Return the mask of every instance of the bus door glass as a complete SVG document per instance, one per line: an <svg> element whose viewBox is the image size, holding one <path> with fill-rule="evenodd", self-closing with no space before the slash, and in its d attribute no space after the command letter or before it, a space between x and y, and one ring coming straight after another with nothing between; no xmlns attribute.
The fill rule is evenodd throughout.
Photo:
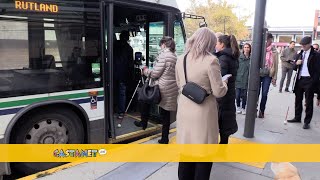
<svg viewBox="0 0 320 180"><path fill-rule="evenodd" d="M183 54L185 46L185 38L183 28L183 23L180 21L175 21L174 24L174 38L176 45L176 52L177 56L179 56Z"/></svg>
<svg viewBox="0 0 320 180"><path fill-rule="evenodd" d="M107 64L109 73L108 84L109 95L108 104L108 116L107 120L109 125L109 142L118 142L152 132L160 129L160 126L156 123L158 116L158 107L154 106L146 111L150 112L146 128L141 125L141 105L137 100L139 90L142 85L142 77L140 68L147 65L152 68L156 58L160 49L159 44L160 39L165 35L165 29L167 25L165 20L168 19L167 15L160 10L156 10L145 7L143 2L128 4L123 4L119 3L107 3L106 12L109 17L114 17L108 19L106 28L108 33L108 48L107 52L108 60ZM142 3L144 6L140 6Z"/></svg>
<svg viewBox="0 0 320 180"><path fill-rule="evenodd" d="M149 25L149 68L153 68L154 65L159 52L161 49L159 45L160 40L163 38L164 34L165 27L163 21L159 21L161 22L150 22Z"/></svg>

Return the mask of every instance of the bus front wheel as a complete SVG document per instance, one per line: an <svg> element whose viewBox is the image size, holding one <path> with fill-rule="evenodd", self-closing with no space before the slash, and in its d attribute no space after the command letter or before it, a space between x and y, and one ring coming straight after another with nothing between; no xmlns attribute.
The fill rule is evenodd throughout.
<svg viewBox="0 0 320 180"><path fill-rule="evenodd" d="M52 109L41 110L34 113L28 114L19 121L15 126L13 130L13 134L11 136L11 143L18 144L82 144L84 141L84 129L80 119L75 112L65 109L50 108ZM64 163L13 163L12 165L13 171L17 171L22 174L27 175L52 168Z"/></svg>

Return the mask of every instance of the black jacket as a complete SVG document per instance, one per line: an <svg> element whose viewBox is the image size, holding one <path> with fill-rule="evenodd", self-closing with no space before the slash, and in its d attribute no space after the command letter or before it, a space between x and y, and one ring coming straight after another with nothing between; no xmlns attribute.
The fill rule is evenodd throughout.
<svg viewBox="0 0 320 180"><path fill-rule="evenodd" d="M311 47L311 49L307 64L310 76L311 76L315 90L317 90L316 87L317 86L319 85L320 71L320 54L315 51L313 47ZM294 65L294 70L298 72L295 83L294 90L295 91L297 83L299 80L299 75L302 69L302 65ZM302 55L304 51L301 51L298 55L296 61L299 59L302 59Z"/></svg>
<svg viewBox="0 0 320 180"><path fill-rule="evenodd" d="M132 48L127 42L123 41L116 41L114 44L114 60L113 64L114 68L114 76L115 80L117 80L121 82L128 82L130 77L134 76L133 75L134 62L133 59L133 50Z"/></svg>
<svg viewBox="0 0 320 180"><path fill-rule="evenodd" d="M223 76L227 74L232 74L232 76L228 81L228 90L226 95L222 98L217 99L219 108L219 124L220 134L229 135L234 134L238 129L236 118L235 95L236 97L235 86L235 80L236 80L238 65L239 67L238 57L233 57L232 54L232 50L229 48L224 49L224 50L217 53L216 54L219 60L221 68L221 75Z"/></svg>

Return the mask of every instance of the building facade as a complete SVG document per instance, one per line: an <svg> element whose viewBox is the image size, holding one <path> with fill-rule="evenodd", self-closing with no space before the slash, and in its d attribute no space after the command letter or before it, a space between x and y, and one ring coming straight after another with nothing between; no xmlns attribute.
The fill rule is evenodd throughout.
<svg viewBox="0 0 320 180"><path fill-rule="evenodd" d="M314 37L313 28L312 26L308 26L304 27L294 26L296 27L268 27L268 32L272 33L274 37L274 42L281 46L286 46L291 42L289 41L293 41L297 42L297 45L304 36L310 36ZM252 27L249 27L248 29L252 34ZM252 35L249 36L252 37Z"/></svg>

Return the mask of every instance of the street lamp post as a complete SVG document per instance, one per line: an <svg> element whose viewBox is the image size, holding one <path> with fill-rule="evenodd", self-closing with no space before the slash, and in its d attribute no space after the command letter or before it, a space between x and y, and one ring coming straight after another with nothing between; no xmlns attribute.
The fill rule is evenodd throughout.
<svg viewBox="0 0 320 180"><path fill-rule="evenodd" d="M253 31L253 38L252 49L253 49L251 57L252 60L250 66L248 94L248 100L246 114L245 122L244 137L249 138L254 138L254 131L256 115L256 111L258 99L259 84L260 80L259 70L262 57L263 53L263 46L264 40L263 35L265 24L265 16L266 6L267 0L256 0L255 15Z"/></svg>

